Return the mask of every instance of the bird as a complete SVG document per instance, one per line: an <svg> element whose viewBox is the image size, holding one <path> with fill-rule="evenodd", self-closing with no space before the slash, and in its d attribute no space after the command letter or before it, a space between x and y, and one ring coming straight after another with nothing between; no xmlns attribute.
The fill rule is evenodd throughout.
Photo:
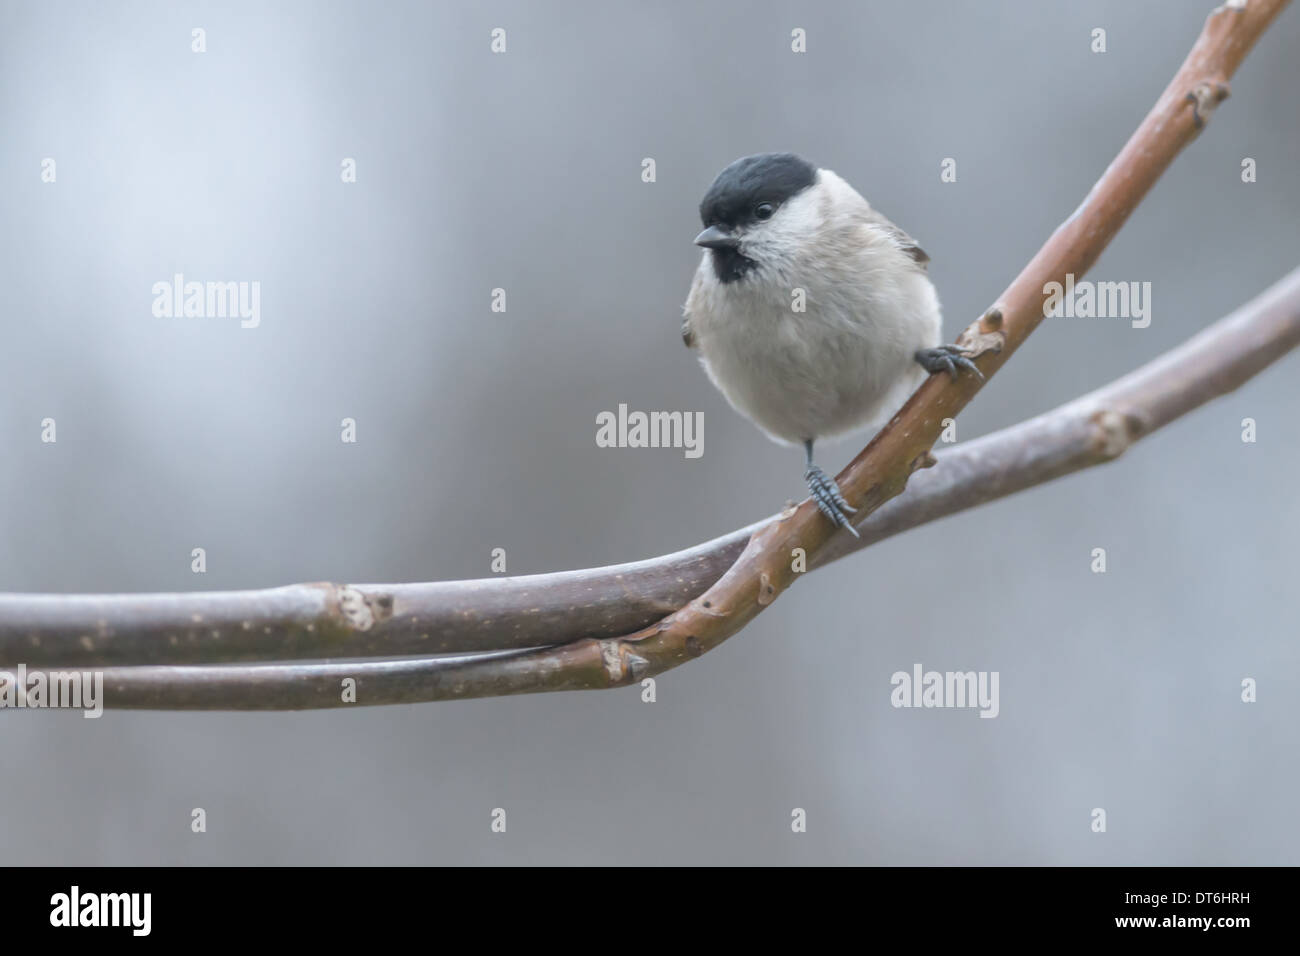
<svg viewBox="0 0 1300 956"><path fill-rule="evenodd" d="M942 317L938 294L926 271L929 257L914 239L882 214L840 176L791 153L762 153L737 159L718 174L698 206L703 228L693 242L704 250L683 309L682 338L696 352L707 375L731 406L776 442L805 449L805 482L820 513L856 536L851 508L834 480L814 463L815 442L886 421L929 374L944 372L956 379L963 369L983 378L968 352L954 345L940 345Z"/></svg>

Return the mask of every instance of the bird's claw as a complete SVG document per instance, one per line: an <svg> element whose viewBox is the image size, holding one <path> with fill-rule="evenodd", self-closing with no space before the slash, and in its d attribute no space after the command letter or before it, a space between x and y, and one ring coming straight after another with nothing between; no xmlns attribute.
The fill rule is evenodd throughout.
<svg viewBox="0 0 1300 956"><path fill-rule="evenodd" d="M919 350L915 356L917 362L930 373L947 372L954 381L959 377L959 369L964 368L970 370L982 381L986 378L972 360L970 354L957 345L945 345L934 348Z"/></svg>
<svg viewBox="0 0 1300 956"><path fill-rule="evenodd" d="M857 511L849 505L841 493L836 482L819 467L813 464L807 470L804 476L810 490L812 498L821 512L837 526L845 528L856 537L860 537L847 516Z"/></svg>

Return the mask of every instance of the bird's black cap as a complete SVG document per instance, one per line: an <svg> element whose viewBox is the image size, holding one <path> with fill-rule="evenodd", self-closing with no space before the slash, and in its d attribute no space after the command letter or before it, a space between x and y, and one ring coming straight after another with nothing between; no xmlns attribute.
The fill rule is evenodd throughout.
<svg viewBox="0 0 1300 956"><path fill-rule="evenodd" d="M753 220L755 207L760 203L769 202L778 205L812 185L816 176L816 167L796 155L789 153L765 153L745 157L733 162L720 172L700 204L700 215L705 226L719 223L734 227Z"/></svg>

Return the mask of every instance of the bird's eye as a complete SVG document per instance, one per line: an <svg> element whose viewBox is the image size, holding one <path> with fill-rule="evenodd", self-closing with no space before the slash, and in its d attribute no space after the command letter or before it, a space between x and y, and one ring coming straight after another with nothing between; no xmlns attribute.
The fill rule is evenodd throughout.
<svg viewBox="0 0 1300 956"><path fill-rule="evenodd" d="M771 218L775 211L775 206L771 203L764 202L756 206L754 212L754 216L760 220L766 220Z"/></svg>

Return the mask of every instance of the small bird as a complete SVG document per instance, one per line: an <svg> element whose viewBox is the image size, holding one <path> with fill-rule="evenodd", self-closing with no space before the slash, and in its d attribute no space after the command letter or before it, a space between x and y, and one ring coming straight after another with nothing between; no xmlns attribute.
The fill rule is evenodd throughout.
<svg viewBox="0 0 1300 956"><path fill-rule="evenodd" d="M954 345L941 345L941 306L925 267L930 258L910 236L877 211L840 176L787 152L742 157L721 171L699 204L703 230L693 241L705 250L684 307L683 339L698 355L709 377L731 405L778 443L804 446L806 460L805 480L818 509L832 521L858 535L847 515L853 513L834 480L813 462L815 441L888 420L929 373L946 372L956 379L962 367L981 375L966 353Z"/></svg>

